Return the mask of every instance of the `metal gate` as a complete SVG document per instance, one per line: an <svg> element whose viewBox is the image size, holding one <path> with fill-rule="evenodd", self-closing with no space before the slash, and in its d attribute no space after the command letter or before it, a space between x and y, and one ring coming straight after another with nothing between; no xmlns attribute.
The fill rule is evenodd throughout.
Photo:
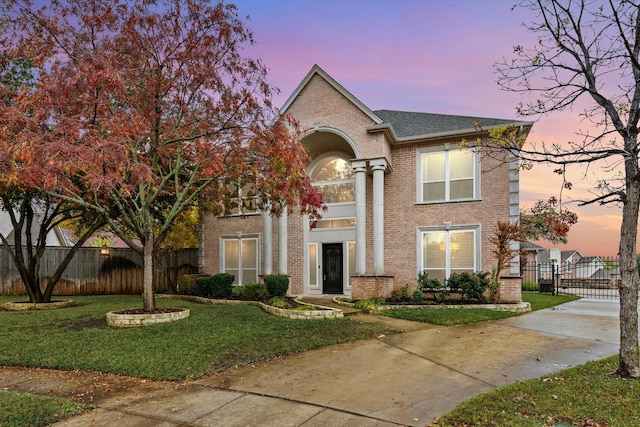
<svg viewBox="0 0 640 427"><path fill-rule="evenodd" d="M568 263L559 264L547 262L543 263L527 263L522 265L523 291L528 291L555 294L561 293L577 295L584 298L607 299L619 299L619 286L620 280L618 264L617 260L603 259L596 257L588 257L574 264Z"/></svg>

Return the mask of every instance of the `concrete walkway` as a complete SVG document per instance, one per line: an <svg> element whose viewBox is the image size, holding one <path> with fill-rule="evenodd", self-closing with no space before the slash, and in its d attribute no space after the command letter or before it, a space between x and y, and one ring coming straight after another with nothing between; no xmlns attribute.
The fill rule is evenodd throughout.
<svg viewBox="0 0 640 427"><path fill-rule="evenodd" d="M114 376L85 373L5 368L0 373L0 385L3 389L43 393L73 398L86 392L98 409L57 424L61 426L255 426L386 426L401 425L424 426L465 400L496 387L521 380L550 374L565 368L616 354L619 346L618 305L615 301L580 300L557 307L499 321L454 327L438 327L407 322L409 332L353 343L327 347L183 383L159 382L127 378L117 391L108 388ZM389 321L378 317L357 315L352 319L366 321Z"/></svg>

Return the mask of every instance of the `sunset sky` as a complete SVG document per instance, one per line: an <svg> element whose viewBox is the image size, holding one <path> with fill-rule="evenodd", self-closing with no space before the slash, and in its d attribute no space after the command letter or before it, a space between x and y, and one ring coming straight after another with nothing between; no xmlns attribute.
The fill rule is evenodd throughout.
<svg viewBox="0 0 640 427"><path fill-rule="evenodd" d="M515 108L522 96L502 91L496 82L493 65L504 57L511 58L514 44L532 45L536 39L521 25L536 18L531 13L520 8L511 11L512 1L504 0L235 0L241 18L248 17L248 25L253 31L257 44L246 53L262 60L269 70L269 80L282 91L275 104L282 105L313 65L317 64L372 110L383 109L527 120L537 120L528 140L562 143L575 137L575 132L589 127L580 120L577 109L544 117L518 118ZM568 245L555 247L578 250L585 256L595 255L614 256L618 251L621 208L568 204L567 207L578 214L579 220L570 233ZM531 207L536 200L560 195L562 180L546 165L536 165L532 170L521 172L521 207ZM589 170L570 170L568 177L575 187L561 195L564 201L585 196L596 181L595 176L604 176L600 169L594 167ZM547 242L539 241L540 246L554 247Z"/></svg>

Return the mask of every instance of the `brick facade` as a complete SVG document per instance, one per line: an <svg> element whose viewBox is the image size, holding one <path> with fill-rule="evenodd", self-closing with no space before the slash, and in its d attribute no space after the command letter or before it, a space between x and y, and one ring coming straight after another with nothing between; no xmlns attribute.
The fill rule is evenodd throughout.
<svg viewBox="0 0 640 427"><path fill-rule="evenodd" d="M462 142L470 139L468 135L449 134L445 137L426 137L400 141L382 127L380 131L372 128L375 115L319 68L314 68L282 109L292 114L308 132L301 141L314 160L328 153L338 153L346 159L361 159L384 158L388 164L384 178L384 276L373 276L373 182L371 170L366 175L366 275L352 278L353 290L345 284L345 293L352 292L352 296L379 295L408 284L414 290L419 266L419 228L440 227L447 223L453 226L473 226L479 234L478 270L490 272L496 264L489 239L498 221L513 221L518 205L517 170L514 176L513 165L490 157L481 158L479 197L471 201L440 203L418 203L416 190L418 157L423 150L458 146ZM336 231L334 240L324 231L309 231L303 217L294 212L289 214L287 222L288 244L287 273L290 277L290 294L322 293L322 287L309 287L305 271L307 244L316 240L320 246L325 242L349 242L353 240L353 230ZM220 271L219 239L221 235L262 235L262 219L260 215L243 217L222 218L206 217L203 223L202 271L206 273L216 273ZM505 278L502 293L503 301L520 301L520 289L516 279ZM278 273L278 220L273 220L273 272ZM351 206L330 207L327 215L338 217L351 215ZM264 243L261 238L260 245L262 254Z"/></svg>

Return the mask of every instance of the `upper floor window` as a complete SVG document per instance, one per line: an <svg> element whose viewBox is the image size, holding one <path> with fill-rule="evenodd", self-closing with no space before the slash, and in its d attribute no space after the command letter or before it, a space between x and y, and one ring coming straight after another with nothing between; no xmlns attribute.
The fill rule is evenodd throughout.
<svg viewBox="0 0 640 427"><path fill-rule="evenodd" d="M420 172L419 201L424 203L469 200L477 198L477 178L478 174L477 155L473 150L451 150L435 152L424 152L420 154Z"/></svg>
<svg viewBox="0 0 640 427"><path fill-rule="evenodd" d="M241 215L254 214L258 212L257 205L257 199L254 185L249 184L239 185L229 183L225 185L227 190L232 196L229 201L228 210L231 215Z"/></svg>
<svg viewBox="0 0 640 427"><path fill-rule="evenodd" d="M310 176L313 183L324 195L324 203L336 203L353 202L355 199L355 178L353 169L349 161L334 155L322 158L316 163L311 171Z"/></svg>

